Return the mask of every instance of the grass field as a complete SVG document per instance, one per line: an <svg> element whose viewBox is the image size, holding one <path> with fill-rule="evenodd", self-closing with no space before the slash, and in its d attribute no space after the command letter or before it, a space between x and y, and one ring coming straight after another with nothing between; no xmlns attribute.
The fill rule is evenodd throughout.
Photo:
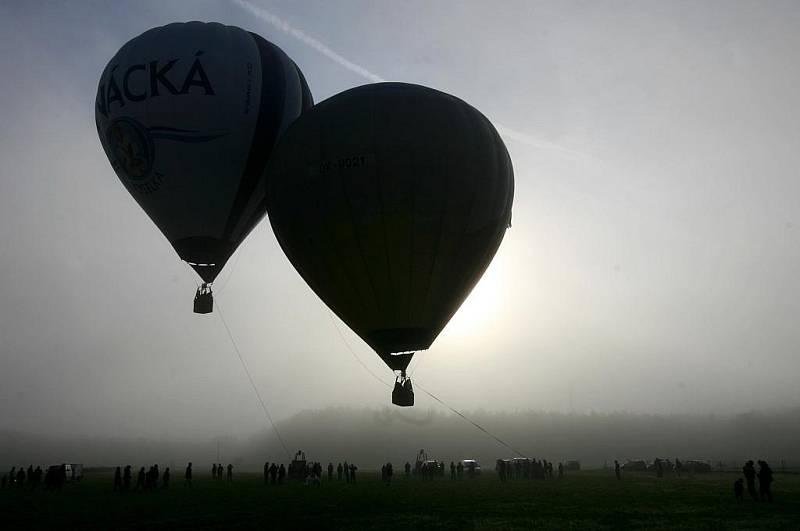
<svg viewBox="0 0 800 531"><path fill-rule="evenodd" d="M617 482L610 471L588 471L572 474L560 480L500 482L492 472L477 480L451 481L444 477L430 483L396 476L391 486L383 485L372 472L359 472L359 482L355 486L336 481L315 487L301 485L265 486L257 474L238 474L232 484L197 475L191 489L182 487L182 480L175 479L168 491L112 493L111 471L89 471L81 483L67 485L61 493L7 489L0 491L0 515L4 529L55 528L127 529L243 529L247 528L358 529L507 529L530 528L553 529L800 529L800 475L776 473L774 504L735 501L731 490L736 474L718 473L679 478L632 474Z"/></svg>

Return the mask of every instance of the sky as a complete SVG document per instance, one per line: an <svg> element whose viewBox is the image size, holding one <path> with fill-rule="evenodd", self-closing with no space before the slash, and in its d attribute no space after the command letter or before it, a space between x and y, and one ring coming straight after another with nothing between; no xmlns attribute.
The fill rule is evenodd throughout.
<svg viewBox="0 0 800 531"><path fill-rule="evenodd" d="M366 370L391 383L392 373L308 288L284 256L266 219L247 238L216 281L214 314L199 317L190 311L197 279L121 185L102 151L94 125L94 100L100 73L120 46L147 29L176 21L217 21L254 31L282 48L302 68L317 103L354 86L382 80L418 83L454 94L481 110L502 132L516 171L513 223L487 273L435 343L411 365L414 381L459 409L722 414L799 406L800 222L798 215L800 144L800 4L793 2L665 2L269 1L265 0L72 2L0 1L0 360L0 430L129 437L201 437L251 433L264 428L265 418L219 316L223 315L271 415L278 421L304 410L340 406L382 408L390 403L389 391ZM418 391L416 408L441 407Z"/></svg>

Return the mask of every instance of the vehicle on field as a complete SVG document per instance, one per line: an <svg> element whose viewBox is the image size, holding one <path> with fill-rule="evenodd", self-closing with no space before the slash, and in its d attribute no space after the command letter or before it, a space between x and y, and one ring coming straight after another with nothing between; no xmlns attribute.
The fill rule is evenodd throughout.
<svg viewBox="0 0 800 531"><path fill-rule="evenodd" d="M659 464L661 465L662 472L669 472L673 470L673 463L669 459L661 458L657 458L650 462L647 466L647 470L657 472Z"/></svg>
<svg viewBox="0 0 800 531"><path fill-rule="evenodd" d="M683 469L692 473L710 473L712 470L712 465L710 461L702 460L688 460L683 462Z"/></svg>
<svg viewBox="0 0 800 531"><path fill-rule="evenodd" d="M464 469L464 474L468 477L474 477L481 474L481 469L480 465L476 460L470 459L465 459L461 461Z"/></svg>
<svg viewBox="0 0 800 531"><path fill-rule="evenodd" d="M629 472L646 471L648 468L648 463L644 460L628 460L623 466L622 464L622 468L625 472Z"/></svg>

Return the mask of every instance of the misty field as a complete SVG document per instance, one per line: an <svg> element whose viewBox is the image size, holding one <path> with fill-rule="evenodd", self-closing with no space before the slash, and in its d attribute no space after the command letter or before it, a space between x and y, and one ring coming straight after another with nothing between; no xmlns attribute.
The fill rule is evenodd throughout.
<svg viewBox="0 0 800 531"><path fill-rule="evenodd" d="M618 483L610 471L575 472L560 480L518 480L501 483L492 472L476 480L451 481L444 477L431 482L397 476L390 486L383 485L373 472L361 472L356 485L324 482L320 487L293 484L266 487L258 474L238 474L232 484L202 476L196 477L191 489L183 487L178 473L168 491L113 493L110 471L89 471L81 483L67 485L61 493L7 489L0 491L0 510L5 528L54 528L58 527L108 529L132 528L189 529L299 528L311 529L330 528L376 529L391 528L511 529L516 528L573 529L610 529L633 528L664 529L787 529L800 527L800 475L776 473L775 503L735 502L731 486L737 475L729 472L678 478L630 474Z"/></svg>

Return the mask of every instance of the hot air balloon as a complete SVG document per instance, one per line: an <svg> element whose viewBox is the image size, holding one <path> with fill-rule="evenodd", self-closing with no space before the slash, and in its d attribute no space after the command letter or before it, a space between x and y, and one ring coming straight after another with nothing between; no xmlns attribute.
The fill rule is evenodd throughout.
<svg viewBox="0 0 800 531"><path fill-rule="evenodd" d="M494 256L510 223L514 183L511 159L496 129L480 112L456 97L426 87L397 83L380 83L353 88L322 102L298 119L283 137L268 163L268 213L274 232L287 257L315 293L397 373L393 401L397 405L413 405L413 389L405 371L415 351L428 349L480 278Z"/></svg>
<svg viewBox="0 0 800 531"><path fill-rule="evenodd" d="M95 108L96 126L103 147L119 179L176 250L180 258L188 262L204 281L195 297L195 312L206 313L212 311L211 285L233 252L266 213L264 166L282 132L314 102L301 70L281 49L257 35L236 27L213 23L189 22L156 27L125 43L107 65L99 82Z"/></svg>

